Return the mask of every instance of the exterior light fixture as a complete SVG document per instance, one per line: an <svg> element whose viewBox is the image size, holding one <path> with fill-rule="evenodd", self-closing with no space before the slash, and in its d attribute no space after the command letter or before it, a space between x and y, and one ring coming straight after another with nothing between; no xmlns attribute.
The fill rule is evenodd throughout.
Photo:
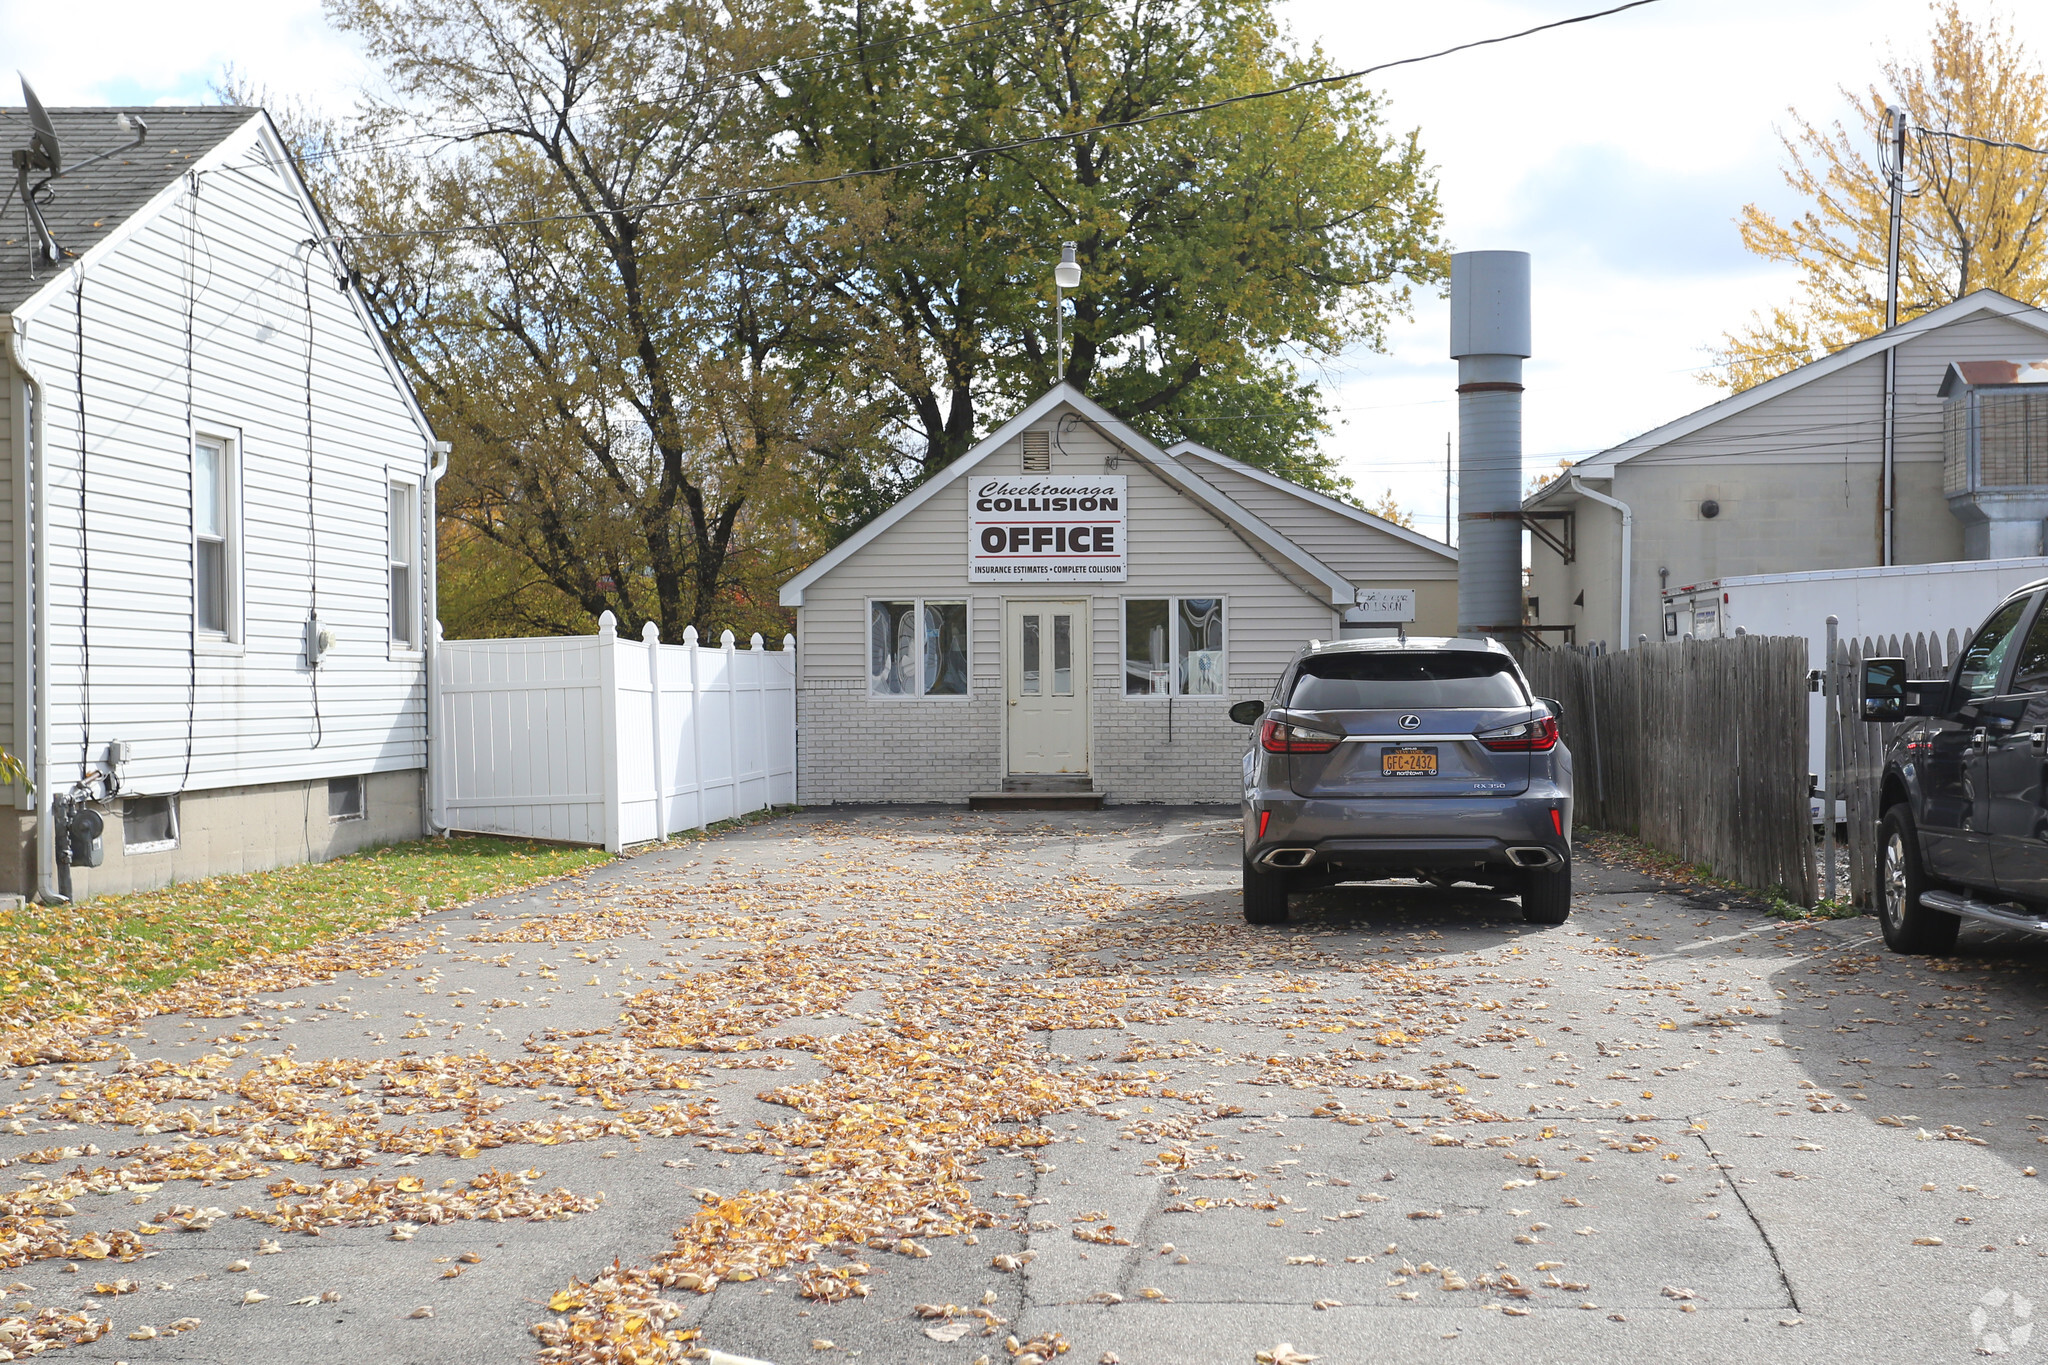
<svg viewBox="0 0 2048 1365"><path fill-rule="evenodd" d="M1064 290L1077 288L1081 281L1082 273L1076 257L1077 245L1073 240L1062 243L1062 257L1060 262L1055 268L1055 279L1058 286Z"/></svg>
<svg viewBox="0 0 2048 1365"><path fill-rule="evenodd" d="M1082 272L1076 256L1077 242L1067 241L1062 244L1062 256L1054 271L1055 291L1057 379L1063 381L1065 374L1064 321L1063 300L1064 291L1078 287L1081 281Z"/></svg>

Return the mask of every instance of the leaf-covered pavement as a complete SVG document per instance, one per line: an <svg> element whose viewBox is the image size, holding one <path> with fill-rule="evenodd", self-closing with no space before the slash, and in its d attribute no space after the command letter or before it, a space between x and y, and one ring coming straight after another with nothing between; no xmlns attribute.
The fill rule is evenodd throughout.
<svg viewBox="0 0 2048 1365"><path fill-rule="evenodd" d="M1236 917L1234 821L1214 811L1126 811L1079 817L908 812L796 816L388 932L200 977L100 1015L17 1028L3 1038L13 1089L0 1119L0 1256L14 1282L0 1320L0 1360L64 1345L75 1359L324 1361L372 1351L395 1360L661 1361L710 1352L773 1360L1188 1362L1311 1358L1640 1359L1642 1353L1965 1356L1998 1328L1985 1294L2048 1291L2038 1194L2040 950L1970 938L1957 962L1903 963L1870 944L1868 921L1792 926L1662 893L1635 874L1583 869L1575 918L1556 930L1522 926L1511 900L1418 887L1334 890L1298 902L1294 926L1261 931Z"/></svg>

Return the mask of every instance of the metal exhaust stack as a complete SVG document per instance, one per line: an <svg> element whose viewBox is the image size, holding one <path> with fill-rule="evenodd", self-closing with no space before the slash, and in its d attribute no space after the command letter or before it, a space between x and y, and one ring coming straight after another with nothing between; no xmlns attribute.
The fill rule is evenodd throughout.
<svg viewBox="0 0 2048 1365"><path fill-rule="evenodd" d="M1458 633L1468 638L1511 632L1523 619L1520 503L1522 474L1522 361L1530 356L1530 255L1519 251L1480 251L1455 254L1452 259L1450 355L1459 362L1459 483L1460 503Z"/></svg>

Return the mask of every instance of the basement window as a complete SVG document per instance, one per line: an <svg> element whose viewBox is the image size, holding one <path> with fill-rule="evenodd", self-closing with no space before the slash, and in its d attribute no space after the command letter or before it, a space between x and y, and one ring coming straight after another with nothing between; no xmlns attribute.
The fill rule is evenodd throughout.
<svg viewBox="0 0 2048 1365"><path fill-rule="evenodd" d="M366 818L364 780L360 775L328 779L328 809L330 821L337 822Z"/></svg>
<svg viewBox="0 0 2048 1365"><path fill-rule="evenodd" d="M128 797L122 804L121 814L123 850L124 855L136 855L172 850L178 847L179 838L176 802L172 796Z"/></svg>

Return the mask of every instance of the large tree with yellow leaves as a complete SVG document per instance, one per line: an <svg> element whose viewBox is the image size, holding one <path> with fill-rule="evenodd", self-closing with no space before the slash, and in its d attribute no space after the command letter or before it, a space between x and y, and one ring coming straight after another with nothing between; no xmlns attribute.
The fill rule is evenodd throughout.
<svg viewBox="0 0 2048 1365"><path fill-rule="evenodd" d="M1809 205L1802 214L1783 222L1751 203L1738 220L1744 245L1760 257L1797 266L1801 279L1794 299L1755 313L1747 326L1725 336L1704 379L1732 390L1745 389L1881 330L1884 319L1889 190L1879 156L1887 137L1886 106L1894 103L1908 111L1907 196L1902 236L1899 316L1902 322L1986 287L2033 304L2048 302L2048 156L1996 142L2048 148L2048 76L2007 25L1995 17L1975 22L1952 0L1939 6L1927 61L1920 64L1885 63L1882 82L1852 100L1852 119L1820 128L1792 113L1793 128L1781 134L1788 157L1785 180Z"/></svg>

